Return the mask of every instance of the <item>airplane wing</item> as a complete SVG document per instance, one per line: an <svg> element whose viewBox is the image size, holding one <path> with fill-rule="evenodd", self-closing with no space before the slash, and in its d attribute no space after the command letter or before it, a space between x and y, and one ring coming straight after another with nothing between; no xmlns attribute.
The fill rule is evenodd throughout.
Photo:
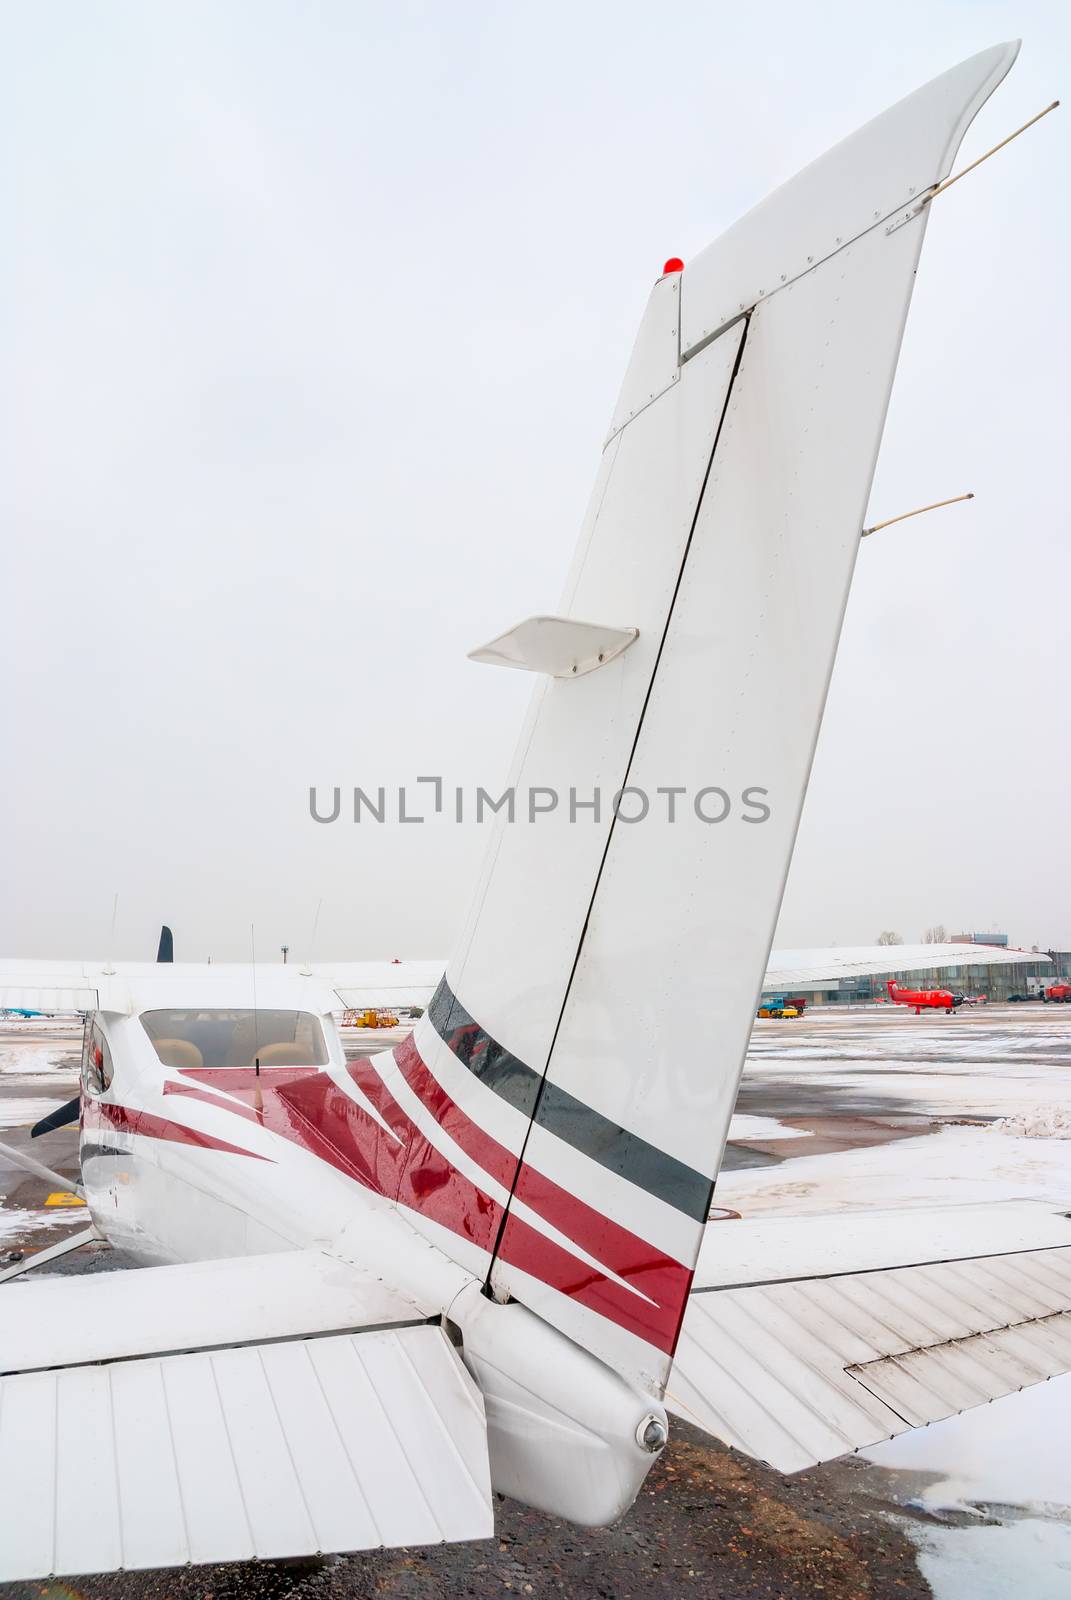
<svg viewBox="0 0 1071 1600"><path fill-rule="evenodd" d="M367 1006L405 1006L416 1005L426 1008L446 969L446 960L408 961L339 963L328 961L314 964L314 973L333 987L348 1007L361 1008Z"/></svg>
<svg viewBox="0 0 1071 1600"><path fill-rule="evenodd" d="M271 1255L22 1283L5 1290L0 1331L0 1492L5 1528L0 1574L3 1580L257 1558L275 1558L486 1537L494 1531L483 1397L439 1324L372 1276L312 1250Z"/></svg>
<svg viewBox="0 0 1071 1600"><path fill-rule="evenodd" d="M105 963L54 960L50 961L7 959L0 962L0 1008L21 1008L51 1012L73 1012L97 1009L99 977Z"/></svg>
<svg viewBox="0 0 1071 1600"><path fill-rule="evenodd" d="M666 1407L730 1445L785 1472L797 1471L975 1406L1071 1369L1071 1219L1036 1202L708 1224L666 1395Z"/></svg>
<svg viewBox="0 0 1071 1600"><path fill-rule="evenodd" d="M764 992L834 981L844 977L969 966L987 966L1026 962L1050 964L1049 956L1033 951L966 943L816 948L772 950L763 984Z"/></svg>
<svg viewBox="0 0 1071 1600"><path fill-rule="evenodd" d="M255 982L263 1003L270 987L277 1004L300 1004L299 996L308 997L315 985L335 993L317 998L317 1009L374 1006L426 1006L445 969L445 962L417 961L318 962L313 964L252 963L166 963L88 960L53 961L0 959L0 1008L21 1008L51 1012L77 1012L100 1009L126 1011L151 987L153 993L193 987L208 1005L214 988L227 986L231 994L245 982L252 996Z"/></svg>
<svg viewBox="0 0 1071 1600"><path fill-rule="evenodd" d="M56 1012L75 1012L102 1008L129 1009L131 988L151 982L172 986L195 978L200 986L248 977L251 993L254 973L252 964L145 963L88 961L40 961L0 959L0 1006ZM965 966L986 966L1029 961L1049 965L1049 957L1036 952L971 944L933 944L772 950L763 985L764 992L834 981L843 977ZM274 963L256 967L257 984L310 989L310 978L332 989L344 1007L427 1007L447 965L441 960L398 961L318 962L311 966Z"/></svg>

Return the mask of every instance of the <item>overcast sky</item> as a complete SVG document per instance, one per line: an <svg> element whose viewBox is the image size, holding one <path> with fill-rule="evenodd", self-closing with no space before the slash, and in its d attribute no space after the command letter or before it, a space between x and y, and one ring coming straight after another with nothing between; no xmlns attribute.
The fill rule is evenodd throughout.
<svg viewBox="0 0 1071 1600"><path fill-rule="evenodd" d="M692 256L773 186L902 94L980 47L1022 34L1020 62L968 132L962 164L1071 87L1071 9L1062 3L674 4L190 3L5 3L0 10L0 313L4 683L1 951L21 957L104 953L115 891L121 895L115 955L151 957L160 920L173 924L179 958L246 958L252 922L262 958L286 941L303 955L320 899L319 955L448 955L484 839L465 827L319 827L308 818L308 785L376 786L434 771L465 785L502 783L531 680L466 663L464 652L527 614L555 609L639 313L666 256ZM971 488L975 501L875 538L863 547L778 938L790 945L871 941L881 928L1007 929L1017 942L1071 946L1068 457L1068 110L1062 110L941 200L928 234L871 504L871 521Z"/></svg>

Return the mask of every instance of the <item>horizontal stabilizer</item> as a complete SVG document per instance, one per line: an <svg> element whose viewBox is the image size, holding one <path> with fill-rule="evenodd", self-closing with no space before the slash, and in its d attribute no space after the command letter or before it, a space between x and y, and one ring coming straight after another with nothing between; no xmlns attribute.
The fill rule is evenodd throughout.
<svg viewBox="0 0 1071 1600"><path fill-rule="evenodd" d="M593 624L556 616L537 616L527 619L469 654L470 660L565 678L580 676L598 669L625 651L638 636L638 629Z"/></svg>
<svg viewBox="0 0 1071 1600"><path fill-rule="evenodd" d="M0 1491L6 1532L0 1557L0 1580L315 1554L488 1537L494 1529L482 1398L440 1327L425 1325L34 1372L0 1379Z"/></svg>
<svg viewBox="0 0 1071 1600"><path fill-rule="evenodd" d="M36 1281L19 1286L4 1297L0 1331L0 1374L256 1342L424 1322L427 1312L370 1274L316 1250L303 1250Z"/></svg>
<svg viewBox="0 0 1071 1600"><path fill-rule="evenodd" d="M15 1285L6 1291L0 1339L0 1488L5 1534L0 1544L0 1582L195 1563L285 1557L480 1538L494 1531L483 1399L442 1329L371 1276L314 1250Z"/></svg>
<svg viewBox="0 0 1071 1600"><path fill-rule="evenodd" d="M777 1223L740 1224L715 1224L704 1276L711 1283L719 1238L724 1238L727 1257L722 1281L694 1291L689 1303L666 1397L666 1406L724 1442L785 1472L795 1472L1071 1370L1071 1221L1035 1207L1037 1248L1019 1249L1029 1208L1000 1207L986 1252L962 1255L951 1240L951 1213L939 1214L932 1230L926 1212L900 1214L915 1237L887 1243L886 1256L922 1264L829 1271L829 1263L871 1262L881 1233L864 1227L857 1245L851 1236L857 1217L792 1219L785 1238L797 1242L802 1270L784 1274L785 1251L775 1239ZM977 1207L966 1231L976 1247L988 1208ZM823 1232L832 1240L823 1271L817 1246ZM769 1259L763 1252L763 1233L772 1247Z"/></svg>

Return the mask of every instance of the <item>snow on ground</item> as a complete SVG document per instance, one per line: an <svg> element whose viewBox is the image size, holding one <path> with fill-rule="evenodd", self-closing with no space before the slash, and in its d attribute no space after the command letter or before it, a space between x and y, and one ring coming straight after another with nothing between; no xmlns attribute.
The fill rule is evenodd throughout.
<svg viewBox="0 0 1071 1600"><path fill-rule="evenodd" d="M1071 1210L1071 1017L1020 1022L1012 1008L963 1025L944 1017L893 1024L883 1019L831 1016L804 1033L756 1032L746 1071L774 1097L778 1082L829 1088L828 1114L835 1114L838 1094L878 1097L893 1121L908 1106L949 1122L937 1132L872 1147L809 1156L805 1146L776 1166L725 1173L718 1182L717 1201L749 1216L901 1208L1033 1198ZM876 1464L938 1475L920 1498L928 1511L950 1508L992 1518L994 1506L1010 1507L994 1525L963 1528L911 1523L908 1530L919 1546L920 1567L938 1600L1005 1600L1016 1594L1035 1600L1069 1600L1071 1579L1071 1375L905 1435L865 1453ZM975 1117L997 1118L982 1125L951 1125Z"/></svg>
<svg viewBox="0 0 1071 1600"><path fill-rule="evenodd" d="M0 1128L10 1128L29 1125L59 1108L64 1102L44 1098L12 1099L2 1098L0 1102Z"/></svg>
<svg viewBox="0 0 1071 1600"><path fill-rule="evenodd" d="M1071 1152L1065 1140L1032 1138L998 1133L992 1126L974 1127L944 1126L936 1133L832 1154L808 1156L803 1152L774 1166L725 1173L718 1179L716 1202L740 1211L744 1215L812 1215L831 1211L912 1208L1037 1198L1071 1211Z"/></svg>
<svg viewBox="0 0 1071 1600"><path fill-rule="evenodd" d="M773 1117L736 1113L732 1118L728 1137L730 1141L741 1142L752 1140L776 1140L813 1137L810 1130L791 1127Z"/></svg>
<svg viewBox="0 0 1071 1600"><path fill-rule="evenodd" d="M70 1226L74 1207L56 1206L48 1210L32 1211L20 1209L0 1208L0 1247L8 1240L21 1238L28 1232L48 1229L63 1225Z"/></svg>
<svg viewBox="0 0 1071 1600"><path fill-rule="evenodd" d="M937 1600L1067 1600L1071 1590L1071 1525L1026 1519L1017 1522L967 1529L929 1528L913 1531L919 1546L919 1567Z"/></svg>
<svg viewBox="0 0 1071 1600"><path fill-rule="evenodd" d="M71 1058L77 1058L81 1049L81 1037L61 1036L54 1039L14 1039L7 1037L0 1039L0 1073L6 1077L14 1073L28 1082L37 1078L47 1079L58 1074L69 1077L73 1070ZM5 1035L9 1026L5 1022Z"/></svg>
<svg viewBox="0 0 1071 1600"><path fill-rule="evenodd" d="M950 1054L945 1060L867 1058L859 1053L834 1059L826 1048L813 1051L807 1046L804 1053L788 1055L783 1049L775 1056L749 1056L747 1076L760 1085L804 1073L807 1084L834 1092L879 1093L887 1099L890 1116L900 1107L929 1110L936 1116L1002 1117L1033 1110L1040 1104L1061 1104L1071 1112L1071 1085L1066 1062L1055 1058L993 1061L979 1054L968 1059Z"/></svg>

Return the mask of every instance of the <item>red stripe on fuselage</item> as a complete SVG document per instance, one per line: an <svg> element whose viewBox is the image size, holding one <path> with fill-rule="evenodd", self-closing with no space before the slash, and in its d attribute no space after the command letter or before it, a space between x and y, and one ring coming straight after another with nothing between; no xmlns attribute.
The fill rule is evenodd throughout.
<svg viewBox="0 0 1071 1600"><path fill-rule="evenodd" d="M188 1095L255 1122L311 1153L369 1189L434 1222L491 1254L502 1222L504 1207L458 1169L409 1117L368 1059L347 1063L348 1072L396 1137L390 1139L378 1123L325 1073L314 1068L288 1072L285 1082L246 1069L227 1072L229 1099L213 1095L208 1086L222 1075L205 1073L196 1086L169 1081L164 1092ZM511 1213L499 1249L505 1261L670 1354L674 1345L693 1273L525 1164L517 1181L516 1196L563 1235L640 1293L632 1292ZM519 1158L465 1115L430 1071L410 1037L393 1054L406 1081L446 1134L504 1188L509 1190Z"/></svg>
<svg viewBox="0 0 1071 1600"><path fill-rule="evenodd" d="M631 1283L661 1305L684 1304L691 1284L692 1271L590 1206L525 1162L521 1166L514 1196L624 1281ZM411 1036L394 1050L395 1058L409 1086L455 1142L508 1190L516 1172L518 1156L493 1138L458 1106L426 1065Z"/></svg>
<svg viewBox="0 0 1071 1600"><path fill-rule="evenodd" d="M119 1130L167 1142L183 1144L224 1153L233 1153L259 1160L271 1159L171 1120L158 1117L144 1110L136 1110L114 1103L93 1100L87 1101L83 1116L83 1128L99 1128L107 1125Z"/></svg>

